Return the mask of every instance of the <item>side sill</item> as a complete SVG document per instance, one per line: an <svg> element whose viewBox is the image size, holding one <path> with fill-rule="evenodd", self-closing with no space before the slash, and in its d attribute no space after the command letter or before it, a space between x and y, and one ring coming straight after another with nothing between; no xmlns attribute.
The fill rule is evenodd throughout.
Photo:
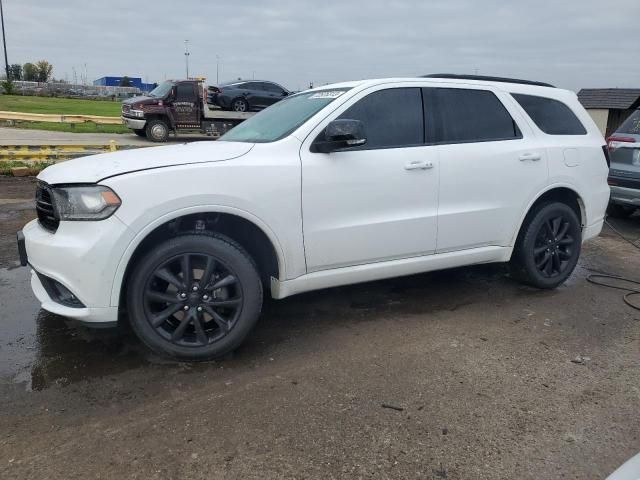
<svg viewBox="0 0 640 480"><path fill-rule="evenodd" d="M416 274L426 272L469 265L486 263L505 262L509 261L513 248L509 247L489 246L459 251L381 262L326 270L310 273L291 280L280 281L271 277L271 294L274 299L282 299L292 295L314 290Z"/></svg>

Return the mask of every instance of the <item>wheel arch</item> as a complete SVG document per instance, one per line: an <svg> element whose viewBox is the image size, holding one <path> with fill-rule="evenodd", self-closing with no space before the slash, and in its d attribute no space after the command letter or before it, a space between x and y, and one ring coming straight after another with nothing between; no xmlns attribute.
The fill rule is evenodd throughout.
<svg viewBox="0 0 640 480"><path fill-rule="evenodd" d="M551 185L537 195L529 204L524 214L521 218L517 229L512 239L512 245L515 247L523 227L537 205L550 201L559 201L568 205L574 210L580 221L581 229L584 229L586 222L586 212L584 200L580 194L571 186L563 184Z"/></svg>
<svg viewBox="0 0 640 480"><path fill-rule="evenodd" d="M129 244L118 265L111 292L111 306L122 306L123 294L126 290L126 282L137 259L148 249L173 235L194 231L198 233L216 232L227 236L241 245L256 262L266 288L270 288L270 280L272 276L278 279L286 278L286 267L284 253L280 243L271 229L258 218L248 212L236 208L221 206L183 208L159 218L142 229ZM199 231L195 224L198 220L202 220L205 229Z"/></svg>

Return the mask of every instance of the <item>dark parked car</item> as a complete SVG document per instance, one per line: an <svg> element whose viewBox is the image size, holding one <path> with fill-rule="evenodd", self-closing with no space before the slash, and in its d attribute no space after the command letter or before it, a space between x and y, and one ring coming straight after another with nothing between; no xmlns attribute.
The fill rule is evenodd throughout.
<svg viewBox="0 0 640 480"><path fill-rule="evenodd" d="M287 97L291 92L274 82L250 80L252 81L236 81L223 84L213 87L209 87L208 98L207 100L209 104L216 105L225 110L229 110L239 112L244 112L260 110L269 106Z"/></svg>
<svg viewBox="0 0 640 480"><path fill-rule="evenodd" d="M613 216L628 216L640 207L640 110L636 110L608 139L608 143L611 161L609 177L608 181L611 189L611 195L608 213Z"/></svg>

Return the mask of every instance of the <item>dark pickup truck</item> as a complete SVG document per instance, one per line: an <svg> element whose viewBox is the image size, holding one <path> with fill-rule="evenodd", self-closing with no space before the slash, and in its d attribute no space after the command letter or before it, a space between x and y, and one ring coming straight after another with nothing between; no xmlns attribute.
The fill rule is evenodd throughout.
<svg viewBox="0 0 640 480"><path fill-rule="evenodd" d="M196 131L215 136L221 135L229 129L248 118L254 113L246 112L230 112L215 108L207 104L207 89L202 78L195 80L171 80L165 81L145 96L134 97L124 101L122 105L122 119L124 124L138 135L155 142L165 142L171 132L186 131Z"/></svg>

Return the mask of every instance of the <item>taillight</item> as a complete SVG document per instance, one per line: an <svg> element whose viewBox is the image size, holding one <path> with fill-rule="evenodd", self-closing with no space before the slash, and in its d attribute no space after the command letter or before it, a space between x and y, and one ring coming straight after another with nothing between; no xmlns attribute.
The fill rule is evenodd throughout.
<svg viewBox="0 0 640 480"><path fill-rule="evenodd" d="M609 151L613 150L617 147L616 143L636 143L636 139L632 137L616 136L615 135L610 137L607 140L607 144Z"/></svg>
<svg viewBox="0 0 640 480"><path fill-rule="evenodd" d="M217 87L210 87L211 92L214 93L222 93L222 89L221 89Z"/></svg>

